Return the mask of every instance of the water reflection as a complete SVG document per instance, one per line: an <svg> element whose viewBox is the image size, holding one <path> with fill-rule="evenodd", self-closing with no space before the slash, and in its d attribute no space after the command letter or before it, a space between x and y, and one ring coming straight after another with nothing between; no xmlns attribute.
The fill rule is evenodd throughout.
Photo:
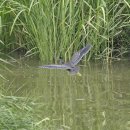
<svg viewBox="0 0 130 130"><path fill-rule="evenodd" d="M49 120L43 123L45 129L49 129L58 130L56 129L63 130L69 129L74 130L106 130L115 129L124 130L130 129L130 120L129 116L130 112L130 83L129 79L130 75L130 62L117 62L112 64L100 63L95 63L89 63L85 66L81 66L82 77L74 76L69 75L66 71L58 70L53 70L39 69L32 67L24 67L12 70L14 73L8 76L9 81L4 83L4 93L9 95L24 96L31 98L37 102L39 102L39 110L41 118L48 118Z"/></svg>

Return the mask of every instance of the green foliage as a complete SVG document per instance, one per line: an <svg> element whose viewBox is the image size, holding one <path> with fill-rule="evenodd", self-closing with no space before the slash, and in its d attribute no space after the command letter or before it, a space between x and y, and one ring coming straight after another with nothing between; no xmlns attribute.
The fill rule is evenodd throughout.
<svg viewBox="0 0 130 130"><path fill-rule="evenodd" d="M111 58L123 56L121 54L128 52L129 42L126 38L125 40L123 36L128 37L130 13L130 6L127 0L124 1L120 0L119 1L113 0L106 1L102 0L93 1L89 0L74 1L68 0L64 1L64 0L59 1L51 0L46 1L42 0L34 0L30 1L26 0L2 0L0 3L1 23L0 21L1 27L0 31L3 35L0 36L0 43L5 43L0 45L3 46L2 49L10 51L15 50L18 48L23 48L26 52L25 56L38 55L44 61L51 61L57 62L60 56L66 60L70 58L74 51L77 50L88 43L90 43L94 46L93 49L89 55L88 59L92 57L100 59L103 58L108 60Z"/></svg>
<svg viewBox="0 0 130 130"><path fill-rule="evenodd" d="M34 110L35 103L31 101L27 100L26 99L21 97L7 96L1 96L0 99L0 129L3 130L3 129L10 130L26 130L24 129L29 130L37 130L35 129L39 130L39 127L35 125L38 121L38 119L33 112Z"/></svg>

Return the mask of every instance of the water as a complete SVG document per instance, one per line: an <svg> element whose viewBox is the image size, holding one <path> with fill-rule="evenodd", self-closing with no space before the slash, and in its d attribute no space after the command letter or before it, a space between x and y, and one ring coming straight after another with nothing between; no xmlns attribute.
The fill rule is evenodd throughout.
<svg viewBox="0 0 130 130"><path fill-rule="evenodd" d="M39 103L39 110L41 110L39 116L45 121L44 124L48 129L57 130L119 130L130 130L130 61L120 61L109 64L96 62L94 63L89 63L85 66L80 66L80 72L82 75L82 77L69 75L67 71L57 70L39 69L34 66L38 66L37 63L31 64L33 63L21 65L11 69L12 73L6 72L8 71L3 71L2 74L7 77L8 81L1 81L0 85L5 88L0 90L7 95L27 97L32 99Z"/></svg>

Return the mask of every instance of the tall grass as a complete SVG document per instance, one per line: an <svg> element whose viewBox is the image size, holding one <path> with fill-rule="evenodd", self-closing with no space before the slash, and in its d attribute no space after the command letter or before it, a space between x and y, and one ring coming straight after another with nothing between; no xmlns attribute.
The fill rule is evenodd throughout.
<svg viewBox="0 0 130 130"><path fill-rule="evenodd" d="M1 41L5 43L5 49L11 50L17 48L22 47L27 49L25 56L36 55L38 54L41 60L51 62L57 62L60 56L66 59L64 60L70 59L73 52L79 49L89 43L93 45L93 50L89 54L88 59L92 57L100 59L103 58L107 60L111 58L118 57L122 56L122 54L128 52L128 47L129 41L123 37L128 37L129 28L130 10L129 11L130 6L127 0L121 1L111 0L107 1L101 0L94 1L88 0L75 1L67 0L63 0L59 1L51 0L46 1L42 0L35 1L35 0L30 1L26 0L2 0L0 5L1 9L2 29L2 34L3 34L0 38Z"/></svg>

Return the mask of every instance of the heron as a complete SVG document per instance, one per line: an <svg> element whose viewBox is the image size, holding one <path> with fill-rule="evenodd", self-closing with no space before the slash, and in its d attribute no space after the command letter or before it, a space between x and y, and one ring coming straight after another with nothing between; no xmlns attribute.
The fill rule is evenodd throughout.
<svg viewBox="0 0 130 130"><path fill-rule="evenodd" d="M75 75L76 74L80 76L82 75L79 73L80 68L78 67L80 66L76 66L80 61L83 57L84 56L89 52L92 47L92 45L91 44L87 44L87 45L78 51L73 54L72 59L68 62L60 65L58 64L54 64L39 66L39 68L55 69L59 69L66 70L70 72L70 74Z"/></svg>

